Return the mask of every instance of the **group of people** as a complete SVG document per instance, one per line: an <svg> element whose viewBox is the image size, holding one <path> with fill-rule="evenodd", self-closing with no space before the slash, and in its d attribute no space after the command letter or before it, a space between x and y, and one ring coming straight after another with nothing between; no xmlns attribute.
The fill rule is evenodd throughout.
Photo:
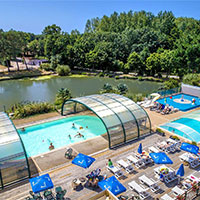
<svg viewBox="0 0 200 200"><path fill-rule="evenodd" d="M78 131L76 135L73 137L75 137L82 138L80 137L84 138L84 135L82 134ZM73 130L74 129L76 128L74 122L72 125ZM84 128L81 126L80 125L79 130L82 130ZM70 134L68 136L71 141L71 137L72 138ZM88 126L85 127L88 128Z"/></svg>

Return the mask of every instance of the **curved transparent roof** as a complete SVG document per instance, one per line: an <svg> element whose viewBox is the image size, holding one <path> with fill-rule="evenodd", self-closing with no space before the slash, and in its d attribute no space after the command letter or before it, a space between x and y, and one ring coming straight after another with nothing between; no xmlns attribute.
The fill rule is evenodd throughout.
<svg viewBox="0 0 200 200"><path fill-rule="evenodd" d="M25 150L17 131L14 125L6 113L2 112L0 112L0 175L1 173L0 180L0 189L2 186L2 188L6 185L8 185L13 182L18 181L26 177L30 176L29 167L29 166ZM24 169L25 170L21 171L20 170L24 168Z"/></svg>
<svg viewBox="0 0 200 200"><path fill-rule="evenodd" d="M198 110L190 113L186 114L175 120L165 124L161 125L160 127L165 129L171 132L186 138L192 141L200 142L200 131L199 133L200 125L200 110Z"/></svg>
<svg viewBox="0 0 200 200"><path fill-rule="evenodd" d="M115 143L117 143L117 140L122 142L126 142L128 140L132 138L131 134L135 137L140 135L140 130L146 130L150 131L151 127L150 120L147 113L138 105L133 101L121 95L111 93L107 93L103 94L98 94L87 96L75 98L66 101L63 105L62 110L63 115L65 104L67 105L67 102L72 101L77 102L85 106L91 110L101 119L105 126L107 130L110 141L112 138L114 134L115 136ZM118 132L123 132L123 136L120 137L120 133Z"/></svg>

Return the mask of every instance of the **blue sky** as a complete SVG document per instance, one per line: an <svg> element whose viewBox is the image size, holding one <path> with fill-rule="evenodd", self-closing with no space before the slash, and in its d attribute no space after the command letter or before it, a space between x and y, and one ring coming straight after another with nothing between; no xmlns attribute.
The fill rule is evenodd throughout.
<svg viewBox="0 0 200 200"><path fill-rule="evenodd" d="M155 14L162 10L172 11L176 17L192 17L196 19L200 20L200 0L183 1L181 0L177 1L171 0L158 0L154 1L146 0L131 0L117 1L111 0L103 1L91 0L87 1L81 0L82 1L73 0L75 1L61 0L12 0L0 0L0 28L6 31L12 29L21 31L32 32L37 34L41 33L45 26L53 24L59 25L63 31L70 32L74 29L77 29L81 32L83 32L87 20L96 17L100 18L104 15L109 15L116 11L119 13L122 12L128 12L129 10L138 11L144 10L149 11Z"/></svg>

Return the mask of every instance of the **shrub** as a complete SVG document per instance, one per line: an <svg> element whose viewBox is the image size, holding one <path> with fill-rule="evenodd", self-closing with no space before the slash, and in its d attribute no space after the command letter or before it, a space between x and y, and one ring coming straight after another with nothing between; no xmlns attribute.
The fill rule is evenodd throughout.
<svg viewBox="0 0 200 200"><path fill-rule="evenodd" d="M55 109L54 105L47 102L21 102L23 103L19 103L12 106L11 107L7 112L10 113L14 113L13 116L14 119L24 118L30 116L37 114L47 113L50 112L55 111Z"/></svg>
<svg viewBox="0 0 200 200"><path fill-rule="evenodd" d="M193 141L192 140L191 144L197 146L197 142Z"/></svg>
<svg viewBox="0 0 200 200"><path fill-rule="evenodd" d="M87 72L82 72L81 75L87 75Z"/></svg>
<svg viewBox="0 0 200 200"><path fill-rule="evenodd" d="M134 76L128 76L127 79L137 80L136 79L138 78Z"/></svg>
<svg viewBox="0 0 200 200"><path fill-rule="evenodd" d="M143 80L141 76L139 76L138 79L138 81L142 81Z"/></svg>
<svg viewBox="0 0 200 200"><path fill-rule="evenodd" d="M58 65L57 69L56 67L56 72L61 76L65 76L69 75L71 70L70 69L68 65Z"/></svg>
<svg viewBox="0 0 200 200"><path fill-rule="evenodd" d="M100 77L104 77L104 73L102 72L101 72L97 75Z"/></svg>
<svg viewBox="0 0 200 200"><path fill-rule="evenodd" d="M115 79L119 79L119 76L115 76Z"/></svg>
<svg viewBox="0 0 200 200"><path fill-rule="evenodd" d="M124 94L128 92L128 88L126 84L120 83L117 85L117 89L119 90L120 94Z"/></svg>
<svg viewBox="0 0 200 200"><path fill-rule="evenodd" d="M158 128L156 130L158 133L162 133L163 135L164 131L159 128Z"/></svg>
<svg viewBox="0 0 200 200"><path fill-rule="evenodd" d="M175 140L180 140L178 136L177 136L174 135L170 137Z"/></svg>
<svg viewBox="0 0 200 200"><path fill-rule="evenodd" d="M51 67L50 63L42 63L41 65L40 63L40 68L46 71L50 71L53 70Z"/></svg>
<svg viewBox="0 0 200 200"><path fill-rule="evenodd" d="M169 80L164 82L164 88L168 90L168 89L172 89L178 87L179 86L179 82L177 80L173 79L169 79Z"/></svg>
<svg viewBox="0 0 200 200"><path fill-rule="evenodd" d="M198 86L200 85L200 75L195 73L193 74L188 74L183 77L183 83L191 85Z"/></svg>
<svg viewBox="0 0 200 200"><path fill-rule="evenodd" d="M127 93L125 96L130 99L134 101L135 102L142 101L144 99L145 95L140 93L139 94L135 94Z"/></svg>
<svg viewBox="0 0 200 200"><path fill-rule="evenodd" d="M71 95L71 91L66 88L62 88L60 89L59 89L56 95L55 104L57 107L57 108L61 108L61 107L64 102L72 97Z"/></svg>

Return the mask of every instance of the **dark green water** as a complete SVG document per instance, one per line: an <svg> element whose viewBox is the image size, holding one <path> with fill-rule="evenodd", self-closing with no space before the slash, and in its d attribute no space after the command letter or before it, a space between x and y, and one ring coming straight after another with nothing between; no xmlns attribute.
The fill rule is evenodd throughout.
<svg viewBox="0 0 200 200"><path fill-rule="evenodd" d="M124 80L119 80L107 78L92 77L80 78L60 77L56 77L51 79L39 81L27 80L18 80L4 81L0 82L0 110L3 110L3 107L5 104L6 108L15 103L27 100L32 101L46 101L53 102L58 89L62 88L68 88L71 90L73 97L81 96L98 93L101 88L103 87L104 83L109 83L116 86L120 83L124 83L127 84L130 93L134 93L135 94L140 93L147 94L151 93L156 90L157 90L160 85L160 83L146 81L128 80L122 79Z"/></svg>

